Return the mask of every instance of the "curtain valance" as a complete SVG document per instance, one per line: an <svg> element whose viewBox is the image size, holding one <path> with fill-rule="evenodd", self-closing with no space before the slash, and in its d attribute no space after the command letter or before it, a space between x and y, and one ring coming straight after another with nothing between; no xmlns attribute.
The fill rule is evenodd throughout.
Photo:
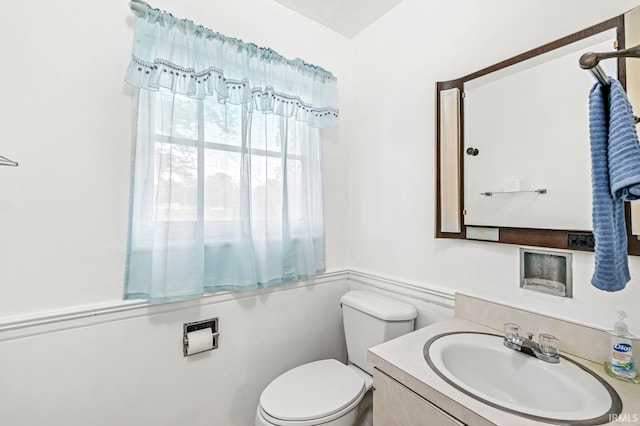
<svg viewBox="0 0 640 426"><path fill-rule="evenodd" d="M185 19L178 19L166 12L148 7L141 13L137 13L132 59L126 74L126 82L136 87L155 91L162 88L197 99L203 99L208 96L216 96L219 103L243 104L250 108L287 117L294 117L300 121L307 122L310 127L327 127L336 123L338 117L337 98L337 80L331 73L320 67L306 63L300 59L287 59L270 49L225 36Z"/></svg>

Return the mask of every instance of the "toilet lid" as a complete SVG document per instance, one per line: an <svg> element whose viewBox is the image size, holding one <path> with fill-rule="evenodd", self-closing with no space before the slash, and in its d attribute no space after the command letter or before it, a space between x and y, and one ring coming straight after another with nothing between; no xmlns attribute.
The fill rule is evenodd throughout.
<svg viewBox="0 0 640 426"><path fill-rule="evenodd" d="M305 364L288 371L278 377L267 386L260 397L260 405L265 412L272 417L283 420L292 421L312 420L332 415L351 404L364 394L365 388L364 380L356 373L335 359L326 359Z"/></svg>

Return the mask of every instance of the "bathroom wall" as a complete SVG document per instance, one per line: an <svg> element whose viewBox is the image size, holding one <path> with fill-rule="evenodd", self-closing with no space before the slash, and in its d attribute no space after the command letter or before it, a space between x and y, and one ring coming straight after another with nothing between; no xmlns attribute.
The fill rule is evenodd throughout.
<svg viewBox="0 0 640 426"><path fill-rule="evenodd" d="M437 286L478 295L533 310L603 327L611 327L617 309L626 309L636 329L640 332L640 316L637 312L637 302L640 298L640 258L635 257L630 260L632 280L624 291L610 294L595 289L589 284L593 267L593 254L575 252L573 260L574 300L559 300L519 290L519 247L479 242L434 239L435 162L434 127L435 81L444 81L464 75L622 13L640 4L637 0L607 2L592 0L517 2L506 0L475 1L467 0L428 2L421 0L405 0L355 38L354 93L355 132L351 144L350 170L351 216L349 227L351 267L356 270L400 281L419 283L426 288ZM584 72L576 65L576 73Z"/></svg>
<svg viewBox="0 0 640 426"><path fill-rule="evenodd" d="M346 359L339 303L340 296L349 288L345 280L335 280L320 284L264 293L258 296L236 295L211 303L193 302L104 314L96 318L87 317L0 333L0 424L8 426L111 426L115 425L138 426L251 426L261 390L279 374L305 362L326 358ZM182 323L218 316L220 333L218 349L186 357L182 354Z"/></svg>
<svg viewBox="0 0 640 426"><path fill-rule="evenodd" d="M132 114L132 93L123 81L131 50L134 17L126 0L89 2L77 0L58 2L38 0L27 2L5 2L0 17L2 99L0 103L0 154L20 162L18 168L0 167L0 425L34 425L251 425L260 392L272 378L300 363L327 357L346 358L338 298L349 289L345 275L339 272L347 267L348 175L348 148L338 130L328 130L324 141L327 269L332 272L315 284L292 284L261 292L221 296L160 307L146 307L136 302L122 302L122 293L127 222ZM345 38L271 1L253 0L180 1L150 0L151 4L230 36L270 47L288 57L299 57L333 71L339 80L343 114L348 117L350 47ZM182 323L214 316L220 317L220 348L214 352L182 358Z"/></svg>

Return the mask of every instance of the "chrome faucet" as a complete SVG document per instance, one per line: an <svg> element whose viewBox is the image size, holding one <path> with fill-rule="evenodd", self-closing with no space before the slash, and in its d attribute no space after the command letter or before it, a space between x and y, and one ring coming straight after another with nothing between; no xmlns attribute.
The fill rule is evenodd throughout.
<svg viewBox="0 0 640 426"><path fill-rule="evenodd" d="M537 358L546 362L555 363L559 363L559 357L558 353L559 341L556 337L549 334L539 334L539 342L533 341L533 333L527 333L527 338L518 335L520 328L517 324L508 323L504 325L505 335L503 343L506 347Z"/></svg>

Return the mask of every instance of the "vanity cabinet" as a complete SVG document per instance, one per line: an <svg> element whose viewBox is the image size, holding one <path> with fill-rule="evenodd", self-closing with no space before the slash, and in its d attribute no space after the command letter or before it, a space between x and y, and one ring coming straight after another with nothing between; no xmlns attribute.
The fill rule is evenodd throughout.
<svg viewBox="0 0 640 426"><path fill-rule="evenodd" d="M379 370L374 368L373 417L373 425L378 426L423 426L427 423L431 426L459 426L465 424L460 422L395 380Z"/></svg>

